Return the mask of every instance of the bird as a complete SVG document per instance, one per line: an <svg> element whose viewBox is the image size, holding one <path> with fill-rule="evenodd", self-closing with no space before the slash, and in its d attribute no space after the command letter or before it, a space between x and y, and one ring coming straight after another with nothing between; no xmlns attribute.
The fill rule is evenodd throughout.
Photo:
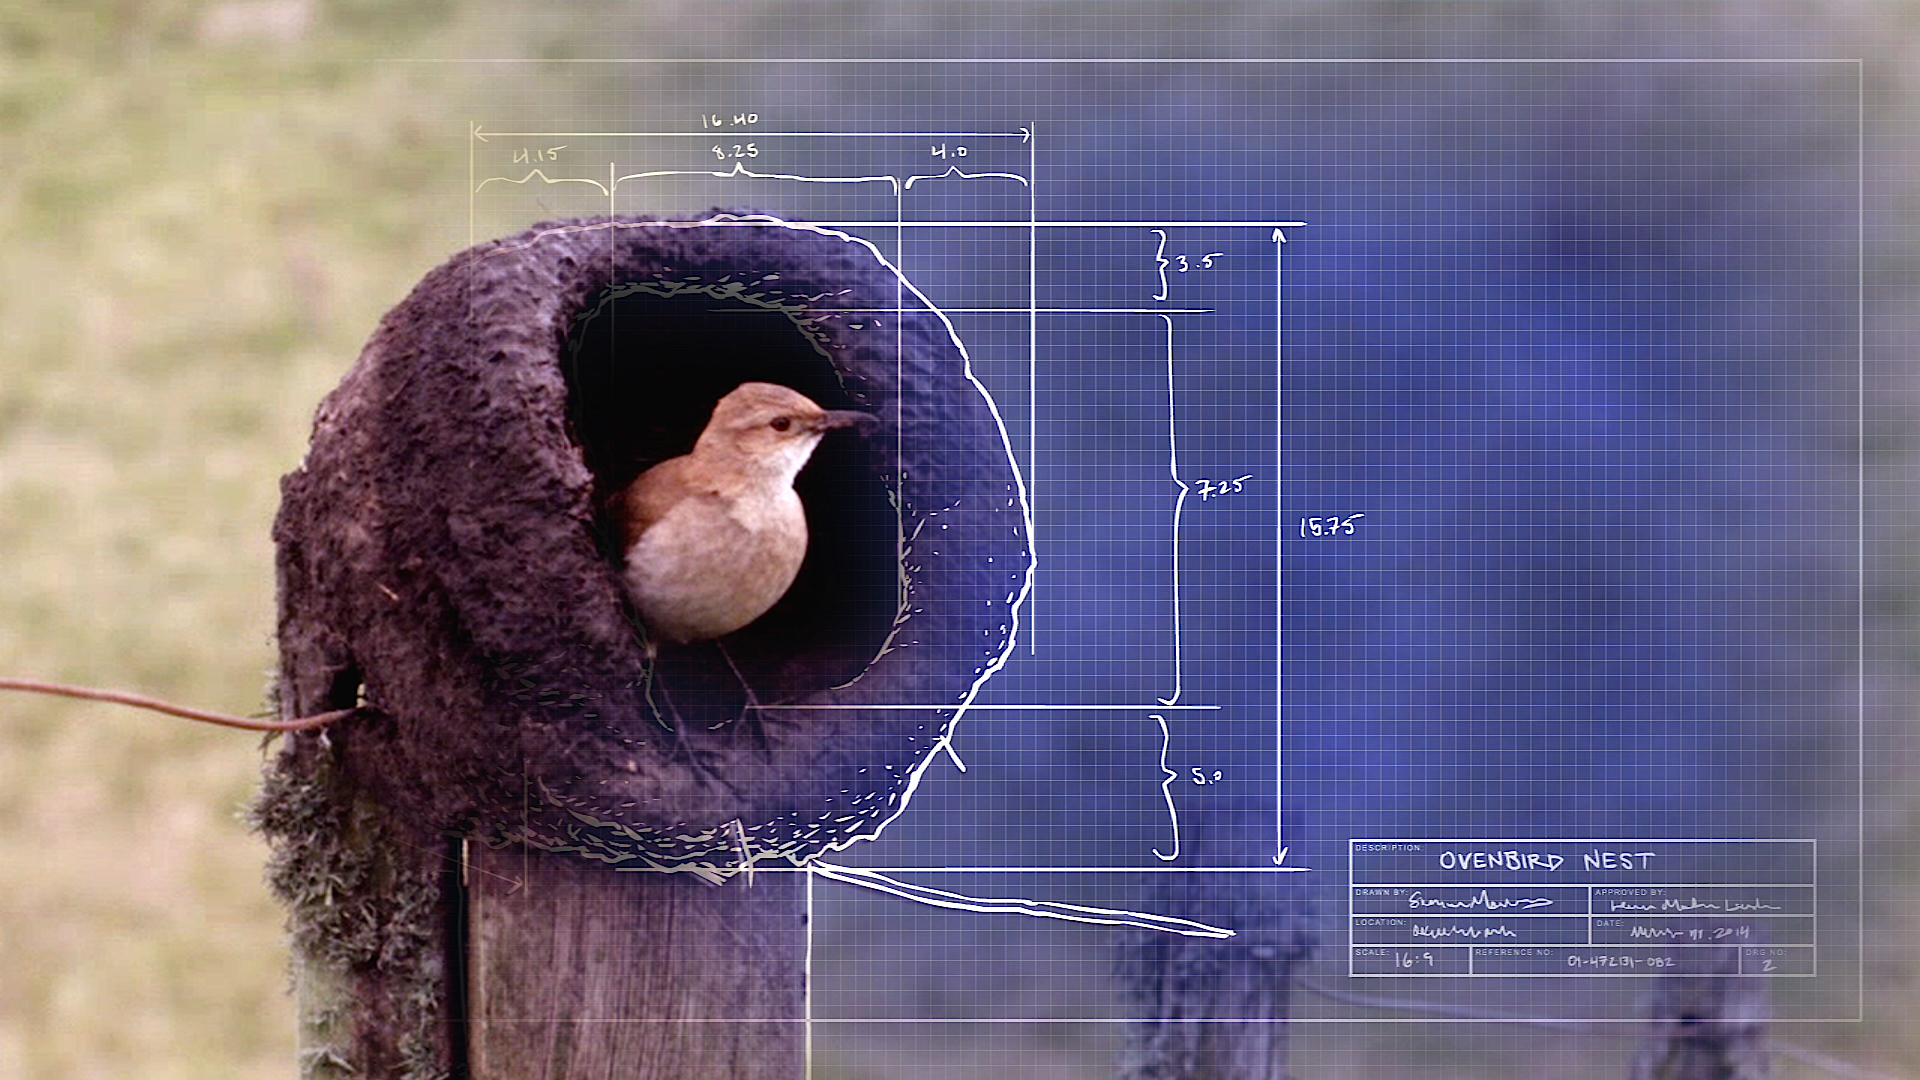
<svg viewBox="0 0 1920 1080"><path fill-rule="evenodd" d="M827 410L800 392L782 385L748 380L719 399L691 452L649 467L609 501L622 557L622 583L647 635L646 648L650 668L660 642L687 643L719 639L754 622L787 594L805 558L809 540L805 512L793 482L825 435L836 428L868 428L877 418L859 410ZM747 692L749 709L758 703L723 644L720 650Z"/></svg>

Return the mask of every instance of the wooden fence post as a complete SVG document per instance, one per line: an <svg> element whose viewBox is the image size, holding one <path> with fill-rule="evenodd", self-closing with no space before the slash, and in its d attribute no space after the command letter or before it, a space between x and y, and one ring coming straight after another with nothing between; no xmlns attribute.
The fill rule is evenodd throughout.
<svg viewBox="0 0 1920 1080"><path fill-rule="evenodd" d="M497 850L480 845L469 864L470 1066L473 1079L618 1075L636 1080L677 1080L684 1077L799 1077L802 1073L805 1032L805 873L761 872L717 885L689 873L615 872L583 860L515 846Z"/></svg>

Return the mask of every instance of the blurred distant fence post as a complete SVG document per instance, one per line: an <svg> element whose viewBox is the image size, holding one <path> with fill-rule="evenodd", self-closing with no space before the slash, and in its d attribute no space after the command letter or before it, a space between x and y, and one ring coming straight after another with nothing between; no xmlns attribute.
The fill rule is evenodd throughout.
<svg viewBox="0 0 1920 1080"><path fill-rule="evenodd" d="M1271 838L1270 807L1214 806L1188 823L1187 838L1193 867L1152 875L1145 909L1234 930L1233 938L1210 939L1132 930L1120 947L1116 967L1125 1007L1132 1020L1120 1070L1121 1080L1283 1080L1287 1075L1292 984L1311 947L1302 875L1276 872L1207 872L1205 867L1269 868L1272 852L1258 850L1254 837Z"/></svg>
<svg viewBox="0 0 1920 1080"><path fill-rule="evenodd" d="M1635 1061L1632 1080L1768 1080L1772 1073L1766 1035L1771 1014L1768 978L1741 973L1741 945L1676 947L1666 950L1675 967L1655 980L1650 1007L1651 1030Z"/></svg>

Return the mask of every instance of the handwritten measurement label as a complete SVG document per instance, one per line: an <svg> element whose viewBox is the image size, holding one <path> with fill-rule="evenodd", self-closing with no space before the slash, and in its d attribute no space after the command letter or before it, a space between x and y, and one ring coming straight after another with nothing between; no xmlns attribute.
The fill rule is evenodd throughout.
<svg viewBox="0 0 1920 1080"><path fill-rule="evenodd" d="M1303 517L1299 519L1299 535L1303 538L1349 536L1355 535L1358 522L1366 516L1363 512L1344 516Z"/></svg>
<svg viewBox="0 0 1920 1080"><path fill-rule="evenodd" d="M1184 253L1175 253L1169 256L1167 252L1168 238L1166 231L1154 228L1153 233L1160 238L1153 258L1160 287L1153 297L1157 301L1166 301L1169 297L1169 272L1182 275L1215 269L1225 258L1225 252L1208 252L1196 255Z"/></svg>
<svg viewBox="0 0 1920 1080"><path fill-rule="evenodd" d="M1200 497L1203 501L1231 494L1242 493L1245 483L1253 478L1251 474L1228 480L1214 480L1206 478L1198 478L1195 483Z"/></svg>

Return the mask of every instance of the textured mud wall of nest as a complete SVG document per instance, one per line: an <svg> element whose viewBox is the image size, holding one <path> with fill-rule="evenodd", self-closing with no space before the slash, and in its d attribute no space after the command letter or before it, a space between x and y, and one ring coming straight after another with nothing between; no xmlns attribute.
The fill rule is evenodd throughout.
<svg viewBox="0 0 1920 1080"><path fill-rule="evenodd" d="M435 915L446 832L530 843L629 866L731 860L735 822L753 850L802 858L869 833L894 813L970 692L1006 652L1029 565L1023 509L1000 429L947 327L867 246L826 230L719 214L699 223L620 219L550 224L464 252L432 272L383 321L353 368L320 408L308 458L284 479L278 545L281 712L290 716L361 704L356 716L325 731L290 735L270 770L256 817L275 846L274 883L291 906L301 952L353 972L379 972L391 1024L420 1027L444 984ZM926 702L929 710L771 709L754 737L685 723L679 746L644 700L645 655L605 540L599 500L653 461L686 451L716 397L746 377L788 383L827 405L876 413L879 434L822 451L801 486L815 520L814 552L792 596L742 639L743 663L764 697L815 706ZM442 1055L423 1027L398 1074L432 1075Z"/></svg>

